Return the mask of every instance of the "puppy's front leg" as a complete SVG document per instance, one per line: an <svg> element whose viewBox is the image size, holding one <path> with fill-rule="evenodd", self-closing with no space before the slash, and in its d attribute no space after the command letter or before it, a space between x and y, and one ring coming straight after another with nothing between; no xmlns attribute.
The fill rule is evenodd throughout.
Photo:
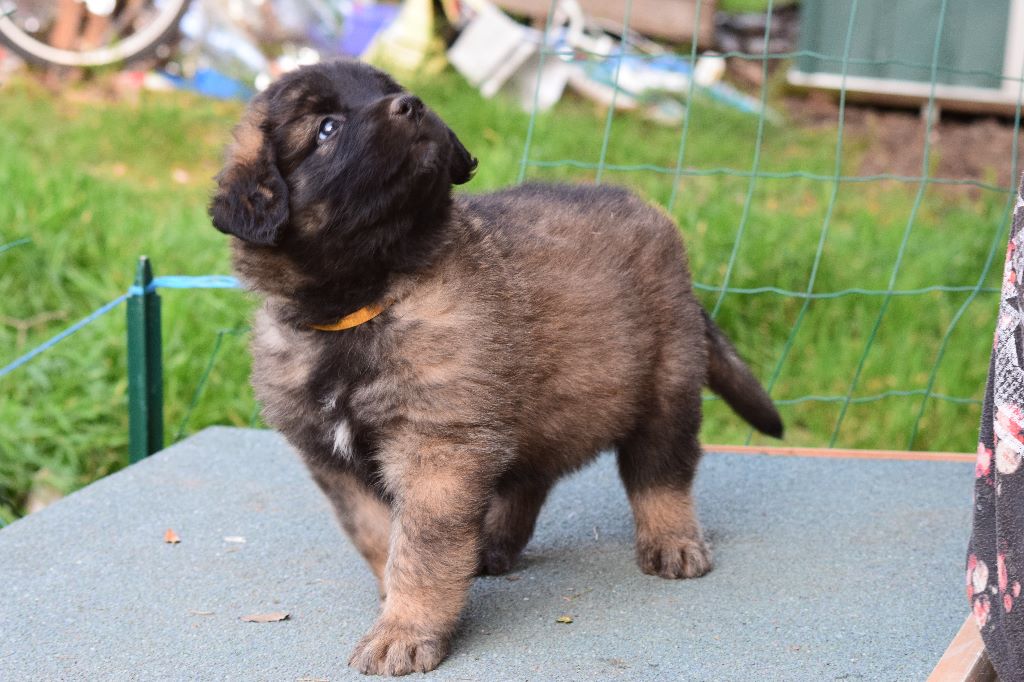
<svg viewBox="0 0 1024 682"><path fill-rule="evenodd" d="M396 675L433 670L448 653L450 640L477 567L482 521L494 475L487 470L494 460L493 454L476 448L445 443L436 443L410 451L404 457L385 456L382 473L394 500L394 520L384 582L387 596L377 622L356 647L349 664L364 673Z"/></svg>
<svg viewBox="0 0 1024 682"><path fill-rule="evenodd" d="M332 504L337 518L345 532L368 563L377 580L380 593L384 595L384 571L388 555L391 522L389 510L373 491L352 472L342 467L329 467L311 463L310 467L313 478Z"/></svg>

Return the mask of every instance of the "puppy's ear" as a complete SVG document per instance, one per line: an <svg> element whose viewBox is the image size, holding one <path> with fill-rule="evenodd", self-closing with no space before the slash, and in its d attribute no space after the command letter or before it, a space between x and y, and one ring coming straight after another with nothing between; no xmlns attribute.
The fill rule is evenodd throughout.
<svg viewBox="0 0 1024 682"><path fill-rule="evenodd" d="M227 164L217 176L218 188L208 209L213 223L218 230L254 244L273 245L278 241L280 230L289 217L288 189L276 165L273 151L263 132L247 120L236 130L236 143L229 152Z"/></svg>
<svg viewBox="0 0 1024 682"><path fill-rule="evenodd" d="M448 131L453 150L450 166L450 176L452 184L463 184L469 181L472 177L477 167L477 159L472 156L457 137L454 132L449 129Z"/></svg>

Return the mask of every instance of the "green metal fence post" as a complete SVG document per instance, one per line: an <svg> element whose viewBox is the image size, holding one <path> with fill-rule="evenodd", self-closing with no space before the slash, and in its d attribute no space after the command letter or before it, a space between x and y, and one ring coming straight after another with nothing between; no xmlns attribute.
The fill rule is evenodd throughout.
<svg viewBox="0 0 1024 682"><path fill-rule="evenodd" d="M130 461L134 463L162 449L163 445L163 408L162 353L160 299L156 291L147 289L153 280L152 268L148 257L142 255L137 266L135 282L131 289L127 304L128 385L129 411L129 447Z"/></svg>

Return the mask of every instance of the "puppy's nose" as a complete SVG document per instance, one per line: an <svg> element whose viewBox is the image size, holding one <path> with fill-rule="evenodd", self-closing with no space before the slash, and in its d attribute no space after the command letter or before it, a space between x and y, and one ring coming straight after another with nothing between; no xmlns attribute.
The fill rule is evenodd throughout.
<svg viewBox="0 0 1024 682"><path fill-rule="evenodd" d="M413 95L404 95L394 98L389 107L389 112L393 117L400 118L406 118L417 121L421 118L424 110L424 105L420 99Z"/></svg>

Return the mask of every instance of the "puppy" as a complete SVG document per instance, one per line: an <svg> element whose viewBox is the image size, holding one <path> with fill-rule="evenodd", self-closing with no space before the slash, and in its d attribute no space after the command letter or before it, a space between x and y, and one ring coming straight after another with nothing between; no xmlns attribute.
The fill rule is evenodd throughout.
<svg viewBox="0 0 1024 682"><path fill-rule="evenodd" d="M452 186L469 181L477 162L438 116L384 73L361 63L340 60L289 73L254 99L236 131L209 210L215 227L232 236L233 262L240 279L265 298L253 324L253 382L266 422L280 430L303 458L347 533L379 581L384 602L375 625L356 647L348 663L363 672L396 675L433 669L443 660L474 575L505 573L528 542L547 493L559 477L586 464L601 450L614 448L635 518L637 560L643 572L671 579L697 577L711 569L711 558L695 513L691 486L700 456L701 390L708 385L759 431L781 437L783 425L769 397L694 296L678 228L666 215L621 188L531 184L487 195L452 196Z"/></svg>

